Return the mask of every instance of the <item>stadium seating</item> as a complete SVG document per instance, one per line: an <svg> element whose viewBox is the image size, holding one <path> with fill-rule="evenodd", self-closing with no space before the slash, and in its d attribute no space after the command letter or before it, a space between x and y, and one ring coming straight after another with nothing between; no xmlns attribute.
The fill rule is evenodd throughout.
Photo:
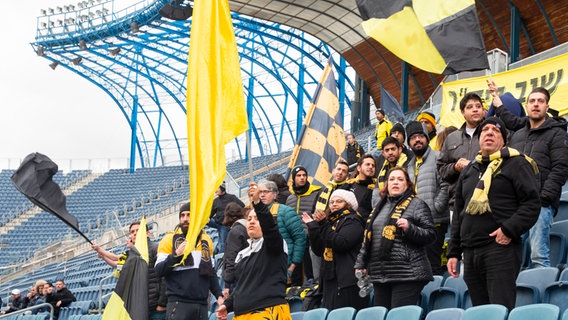
<svg viewBox="0 0 568 320"><path fill-rule="evenodd" d="M566 238L565 234L554 232L550 232L550 265L556 267L559 265L565 264L567 261L567 245Z"/></svg>
<svg viewBox="0 0 568 320"><path fill-rule="evenodd" d="M350 307L342 307L344 308L340 308L332 310L328 313L326 320L353 320L357 312L358 311L354 308Z"/></svg>
<svg viewBox="0 0 568 320"><path fill-rule="evenodd" d="M305 312L303 311L299 311L295 312L292 312L291 314L292 320L303 320L303 316Z"/></svg>
<svg viewBox="0 0 568 320"><path fill-rule="evenodd" d="M389 311L386 316L386 320L420 320L422 316L423 312L422 308L418 306L408 305L410 306L403 306L394 308Z"/></svg>
<svg viewBox="0 0 568 320"><path fill-rule="evenodd" d="M427 283L424 287L421 292L421 302L420 304L423 309L428 309L429 298L432 291L433 291L441 287L442 283L444 279L443 276L435 275L433 280Z"/></svg>
<svg viewBox="0 0 568 320"><path fill-rule="evenodd" d="M356 315L355 320L383 320L385 317L388 311L385 307L377 306L373 306L375 307L370 307L359 310Z"/></svg>
<svg viewBox="0 0 568 320"><path fill-rule="evenodd" d="M542 301L544 295L544 291L547 286L552 283L555 282L558 277L559 272L558 268L552 267L546 268L539 268L524 270L520 272L517 278L517 287L525 287L529 290L535 290L538 294L540 301Z"/></svg>
<svg viewBox="0 0 568 320"><path fill-rule="evenodd" d="M544 291L544 295L543 302L545 303L552 304L558 306L561 313L568 309L568 281L563 281L554 282L548 285Z"/></svg>
<svg viewBox="0 0 568 320"><path fill-rule="evenodd" d="M559 316L560 312L559 307L554 305L548 304L531 304L533 305L528 305L514 308L509 315L508 320L531 320L535 319L542 320L557 320Z"/></svg>
<svg viewBox="0 0 568 320"><path fill-rule="evenodd" d="M466 309L462 316L462 320L506 320L508 313L508 309L502 305L490 304L484 305L476 306Z"/></svg>
<svg viewBox="0 0 568 320"><path fill-rule="evenodd" d="M324 308L319 308L315 309L309 310L304 313L303 320L326 320L326 318L329 312L328 309Z"/></svg>
<svg viewBox="0 0 568 320"><path fill-rule="evenodd" d="M458 320L462 318L464 311L463 309L459 308L447 308L445 309L433 310L428 313L425 319L428 320Z"/></svg>

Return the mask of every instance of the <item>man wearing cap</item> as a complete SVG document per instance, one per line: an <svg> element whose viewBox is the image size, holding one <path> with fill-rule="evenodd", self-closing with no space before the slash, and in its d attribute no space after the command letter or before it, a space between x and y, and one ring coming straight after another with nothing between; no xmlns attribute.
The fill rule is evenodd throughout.
<svg viewBox="0 0 568 320"><path fill-rule="evenodd" d="M375 113L376 115L377 122L376 127L375 138L377 142L377 149L379 150L381 149L383 140L390 135L390 132L392 128L392 123L388 120L385 118L385 114L384 110L380 109L377 109Z"/></svg>
<svg viewBox="0 0 568 320"><path fill-rule="evenodd" d="M361 156L365 154L365 150L364 149L356 140L353 134L348 134L347 137L346 150L347 158L347 162L349 166L356 163Z"/></svg>
<svg viewBox="0 0 568 320"><path fill-rule="evenodd" d="M10 296L8 304L8 308L5 310L0 311L0 314L5 314L13 312L24 309L27 307L27 303L25 297L22 296L20 290L18 289L13 289L11 292L11 296Z"/></svg>
<svg viewBox="0 0 568 320"><path fill-rule="evenodd" d="M442 181L436 169L436 162L439 157L439 152L431 148L428 143L429 136L423 123L416 121L410 121L407 125L406 129L408 138L408 143L414 154L407 167L409 177L412 179L417 196L425 202L429 207L435 224L436 238L435 242L426 247L426 253L434 275L443 275L446 269L441 262L441 255L443 250L443 246L449 222L448 193L448 182Z"/></svg>
<svg viewBox="0 0 568 320"><path fill-rule="evenodd" d="M435 116L434 114L430 112L426 111L422 112L418 115L416 120L421 123L422 123L426 126L428 134L429 144L430 148L434 149L432 150L437 150L437 140L436 121Z"/></svg>
<svg viewBox="0 0 568 320"><path fill-rule="evenodd" d="M166 234L159 244L155 268L159 276L165 277L166 284L167 306L166 318L176 320L208 320L208 301L210 292L216 297L219 305L223 303L223 296L216 273L213 266L211 257L213 253L213 243L207 233L203 229L195 244L188 244L185 238L189 227L190 217L190 203L185 203L180 207L179 216L179 224L174 231ZM183 262L184 251L187 244L194 248Z"/></svg>
<svg viewBox="0 0 568 320"><path fill-rule="evenodd" d="M481 124L479 141L480 153L461 173L456 189L454 216L452 222L452 232L449 244L447 270L452 277L458 277L457 264L463 253L464 277L473 305L492 304L502 304L510 310L515 307L516 295L516 279L521 267L522 251L521 237L537 220L540 210L540 200L533 195L538 194L538 169L533 160L521 154L517 150L506 147L507 131L502 121L494 117L490 117Z"/></svg>
<svg viewBox="0 0 568 320"><path fill-rule="evenodd" d="M345 184L343 184L338 188L352 191L355 195L358 203L358 211L365 221L372 209L373 190L375 189L377 179L375 178L376 162L374 156L367 154L359 159L357 167L357 176L347 180Z"/></svg>
<svg viewBox="0 0 568 320"><path fill-rule="evenodd" d="M300 216L305 212L310 215L315 212L315 206L321 192L321 187L310 184L307 171L304 166L296 166L291 170L292 180L292 186L291 195L287 197L286 205L293 208ZM292 275L292 285L302 285L303 283L302 270L307 280L314 279L314 274L311 262L311 258L309 252L309 243L306 247L303 262L303 270L297 266ZM304 228L304 229L307 237L307 228Z"/></svg>
<svg viewBox="0 0 568 320"><path fill-rule="evenodd" d="M466 122L457 130L449 134L440 151L440 156L437 162L437 168L442 179L449 183L449 208L453 211L454 201L455 187L461 172L475 157L479 151L479 132L478 127L484 119L485 115L481 97L475 93L471 92L466 94L460 101L460 111Z"/></svg>
<svg viewBox="0 0 568 320"><path fill-rule="evenodd" d="M558 210L562 188L568 177L568 144L567 123L565 119L561 117L552 118L548 116L550 93L545 88L539 87L532 90L527 99L527 117L520 118L514 115L507 107L503 108L503 102L498 94L497 87L494 82L488 82L489 89L493 97L493 105L495 105L496 115L506 124L509 129L517 131L512 136L509 145L530 157L538 164L540 175L539 193L541 204L540 214L536 223L530 230L528 236L531 249L531 267L550 267L550 230L554 216Z"/></svg>
<svg viewBox="0 0 568 320"><path fill-rule="evenodd" d="M223 225L224 216L224 212L227 204L231 202L235 202L242 207L246 206L236 195L230 194L226 192L226 184L224 180L223 182L215 192L216 196L213 202L211 211L210 216L210 220L208 226L218 229L219 238L217 250L216 249L217 253L223 253L225 248L225 244L229 228Z"/></svg>

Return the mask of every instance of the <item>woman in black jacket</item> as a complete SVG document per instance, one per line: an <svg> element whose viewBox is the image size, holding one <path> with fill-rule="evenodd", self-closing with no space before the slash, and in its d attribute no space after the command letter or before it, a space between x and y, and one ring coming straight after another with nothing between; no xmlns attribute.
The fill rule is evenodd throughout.
<svg viewBox="0 0 568 320"><path fill-rule="evenodd" d="M356 198L353 192L346 190L338 189L331 194L329 202L329 214L319 211L314 214L312 219L308 213L303 213L302 219L307 225L311 245L315 254L322 257L320 279L323 295L323 306L329 310L350 306L359 310L368 306L369 302L368 298L360 297L358 293L357 280L353 272L353 267L363 239L364 222L362 217L356 212L358 205Z"/></svg>
<svg viewBox="0 0 568 320"><path fill-rule="evenodd" d="M426 283L433 279L431 268L424 248L435 240L435 232L433 220L430 210L425 202L415 197L414 187L405 169L398 167L389 170L383 197L381 201L374 209L369 217L365 230L363 243L355 264L355 271L361 271L368 274L374 289L374 306L383 306L389 309L405 305L415 305L419 302L420 293Z"/></svg>

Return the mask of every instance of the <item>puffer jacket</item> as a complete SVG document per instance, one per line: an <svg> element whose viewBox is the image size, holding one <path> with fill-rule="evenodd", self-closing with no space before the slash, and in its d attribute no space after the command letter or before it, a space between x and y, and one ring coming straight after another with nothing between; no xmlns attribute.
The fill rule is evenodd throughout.
<svg viewBox="0 0 568 320"><path fill-rule="evenodd" d="M466 133L466 124L464 123L460 128L460 129L448 135L440 152L440 156L437 161L437 168L441 179L449 183L449 208L453 208L455 197L455 190L456 184L460 175L460 172L456 171L454 167L456 162L461 158L473 160L480 150L479 141L479 126L474 132L473 137L469 137Z"/></svg>
<svg viewBox="0 0 568 320"><path fill-rule="evenodd" d="M439 152L428 148L422 158L422 162L419 168L415 183L418 197L424 201L429 207L435 224L449 223L449 209L448 205L449 197L448 190L449 184L441 179L436 169L436 162L439 157ZM414 176L416 167L416 157L413 157L408 164L407 168L410 178L414 180Z"/></svg>
<svg viewBox="0 0 568 320"><path fill-rule="evenodd" d="M357 258L354 269L367 269L371 283L382 283L412 281L429 281L433 279L431 268L425 252L425 247L433 242L436 236L432 217L426 203L417 197L413 198L408 207L401 216L409 221L409 227L405 233L398 227L391 252L387 259L379 260L379 245L382 238L382 230L390 218L391 213L399 203L408 197L408 193L398 197L386 197L375 208L370 216L366 226L367 233L371 230L371 238L367 244L363 244Z"/></svg>
<svg viewBox="0 0 568 320"><path fill-rule="evenodd" d="M558 209L562 188L568 177L568 144L567 123L564 118L547 118L543 124L537 128L531 128L527 117L523 118L517 117L506 108L500 107L496 109L496 115L500 117L509 129L513 130L517 130L511 138L508 146L530 157L537 163L540 174L540 198L542 206L551 206L556 210Z"/></svg>
<svg viewBox="0 0 568 320"><path fill-rule="evenodd" d="M302 221L299 215L291 207L274 202L268 206L272 215L276 219L279 231L287 245L288 255L288 266L293 263L297 264L302 263L307 239L306 234L304 230ZM275 214L273 207L277 205L277 211Z"/></svg>
<svg viewBox="0 0 568 320"><path fill-rule="evenodd" d="M306 192L302 194L297 194L293 192L287 197L286 205L294 209L298 213L308 212L310 215L314 212L317 199L318 199L321 192L321 187L311 184Z"/></svg>

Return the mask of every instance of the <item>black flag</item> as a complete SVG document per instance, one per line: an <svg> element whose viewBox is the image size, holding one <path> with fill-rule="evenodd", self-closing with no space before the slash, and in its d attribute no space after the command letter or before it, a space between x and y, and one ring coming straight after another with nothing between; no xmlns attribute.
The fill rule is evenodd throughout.
<svg viewBox="0 0 568 320"><path fill-rule="evenodd" d="M90 243L92 242L80 231L77 218L68 212L66 206L66 199L58 184L51 179L58 172L58 166L48 157L39 153L32 153L26 157L11 178L12 182L17 189L36 205L42 209L53 214L75 230Z"/></svg>

